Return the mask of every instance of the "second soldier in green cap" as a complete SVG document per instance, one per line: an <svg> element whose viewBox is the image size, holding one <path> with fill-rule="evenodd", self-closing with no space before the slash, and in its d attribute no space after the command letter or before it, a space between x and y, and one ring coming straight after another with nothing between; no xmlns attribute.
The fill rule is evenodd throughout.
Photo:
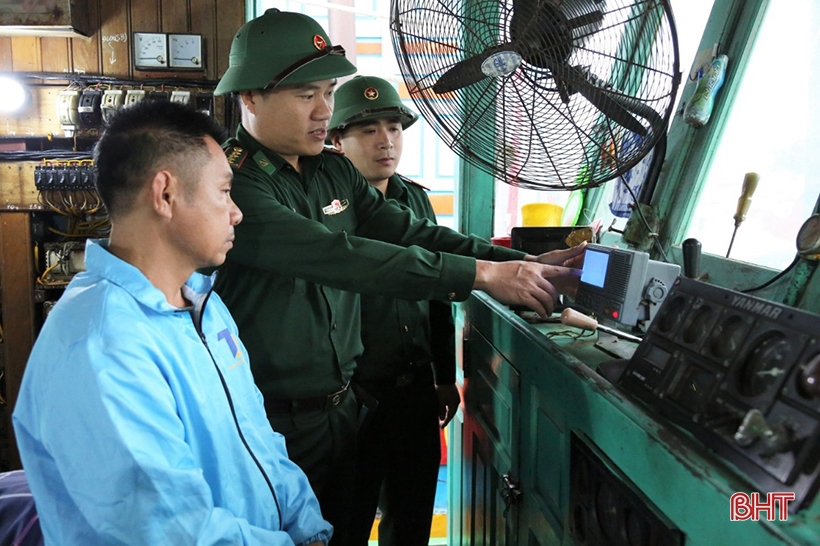
<svg viewBox="0 0 820 546"><path fill-rule="evenodd" d="M235 173L231 197L244 213L244 221L236 227L234 246L217 276L216 288L235 317L273 428L285 436L289 455L305 472L317 496L325 519L335 526L332 544L345 544L353 491L358 406L349 383L363 350L360 332L360 292L405 299L459 301L466 299L472 289L483 290L501 302L529 306L545 316L550 314L559 291L571 293L577 286L579 271L559 264L582 257L583 248L533 257L421 220L375 190L345 156L323 150L334 105L336 78L352 74L356 70L316 21L304 15L272 9L241 27L233 39L228 69L215 92L235 94L243 118L235 136L223 145Z"/></svg>
<svg viewBox="0 0 820 546"><path fill-rule="evenodd" d="M425 544L429 542L441 455L440 430L455 416L461 398L455 384L454 331L450 304L442 301L413 301L376 295L362 295L362 339L364 351L358 361L353 380L378 400L378 408L369 424L359 432L355 489L349 533L351 544L367 544L377 507L381 513L378 533L380 545ZM417 114L404 105L392 83L378 77L358 76L338 87L329 135L331 143L349 158L371 184L387 197L410 209L418 217L436 223L436 216L425 188L396 172L402 156L404 131L418 120Z"/></svg>

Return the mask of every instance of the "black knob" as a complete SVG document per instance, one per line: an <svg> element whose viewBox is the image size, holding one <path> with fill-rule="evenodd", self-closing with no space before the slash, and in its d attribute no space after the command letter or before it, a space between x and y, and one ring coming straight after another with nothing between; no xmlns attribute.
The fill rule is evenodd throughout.
<svg viewBox="0 0 820 546"><path fill-rule="evenodd" d="M684 277L695 279L699 277L700 273L700 266L701 250L702 246L699 240L692 238L690 238L683 241L682 245L684 268Z"/></svg>
<svg viewBox="0 0 820 546"><path fill-rule="evenodd" d="M797 381L798 391L806 398L811 399L820 397L820 354L813 356L801 371Z"/></svg>

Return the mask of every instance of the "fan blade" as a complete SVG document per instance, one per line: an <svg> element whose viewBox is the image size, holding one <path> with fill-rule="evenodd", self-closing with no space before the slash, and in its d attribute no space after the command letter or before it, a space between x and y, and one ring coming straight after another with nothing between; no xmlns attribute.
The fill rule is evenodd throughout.
<svg viewBox="0 0 820 546"><path fill-rule="evenodd" d="M578 29L587 25L591 25L602 22L604 17L603 12L598 10L567 20L566 26L572 29Z"/></svg>
<svg viewBox="0 0 820 546"><path fill-rule="evenodd" d="M498 77L511 73L520 65L522 60L512 43L508 43L485 49L482 53L463 60L457 63L440 76L432 88L435 93L440 94L451 92L475 83L487 77Z"/></svg>
<svg viewBox="0 0 820 546"><path fill-rule="evenodd" d="M622 97L610 93L599 79L585 70L574 66L561 65L552 71L556 76L567 81L573 89L583 96L606 116L623 127L643 137L648 134L646 128L629 111L634 110L635 104L627 102L623 103L618 99ZM641 114L644 118L648 108L657 116L656 112L650 108L645 107Z"/></svg>
<svg viewBox="0 0 820 546"><path fill-rule="evenodd" d="M629 111L598 88L593 89L583 86L578 91L606 116L623 127L643 137L648 134L646 130L634 116Z"/></svg>

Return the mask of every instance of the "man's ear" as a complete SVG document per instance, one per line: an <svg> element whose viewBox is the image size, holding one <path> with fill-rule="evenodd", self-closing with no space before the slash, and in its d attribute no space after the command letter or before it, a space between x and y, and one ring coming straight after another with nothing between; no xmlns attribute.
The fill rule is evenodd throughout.
<svg viewBox="0 0 820 546"><path fill-rule="evenodd" d="M238 95L241 101L242 105L252 113L255 113L256 99L253 91L248 90L238 91Z"/></svg>
<svg viewBox="0 0 820 546"><path fill-rule="evenodd" d="M342 139L342 135L341 131L334 129L329 132L328 137L331 144L339 151L343 151Z"/></svg>
<svg viewBox="0 0 820 546"><path fill-rule="evenodd" d="M165 218L170 219L173 215L173 203L177 198L177 194L180 190L179 185L179 181L168 171L163 170L156 173L150 183L150 195L153 208L156 213Z"/></svg>

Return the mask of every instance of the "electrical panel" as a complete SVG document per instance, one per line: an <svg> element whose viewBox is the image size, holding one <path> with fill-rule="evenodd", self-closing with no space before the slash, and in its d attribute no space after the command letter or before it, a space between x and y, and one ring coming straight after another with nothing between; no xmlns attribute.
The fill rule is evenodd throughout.
<svg viewBox="0 0 820 546"><path fill-rule="evenodd" d="M103 94L98 90L87 89L82 92L79 99L78 110L81 126L84 128L99 128L102 122L101 102Z"/></svg>
<svg viewBox="0 0 820 546"><path fill-rule="evenodd" d="M78 111L80 95L80 91L76 89L65 89L59 93L57 104L57 116L62 129L66 137L72 137L80 125L80 120Z"/></svg>
<svg viewBox="0 0 820 546"><path fill-rule="evenodd" d="M170 101L175 102L179 103L186 104L190 103L191 97L191 92L182 90L176 90L171 93Z"/></svg>
<svg viewBox="0 0 820 546"><path fill-rule="evenodd" d="M56 161L48 161L41 165L35 166L34 175L35 188L40 192L57 191L90 191L95 190L94 178L95 174L92 161L72 161L68 162Z"/></svg>
<svg viewBox="0 0 820 546"><path fill-rule="evenodd" d="M78 273L85 270L85 241L81 242L60 242L43 244L45 255L45 265L46 269L43 278L46 282L40 284L47 288L54 286L64 287L65 283L69 281Z"/></svg>
<svg viewBox="0 0 820 546"><path fill-rule="evenodd" d="M101 103L101 114L104 122L107 122L116 110L123 105L125 95L125 91L121 89L109 89L104 92Z"/></svg>
<svg viewBox="0 0 820 546"><path fill-rule="evenodd" d="M212 93L198 93L196 96L196 100L195 104L198 111L208 114L210 116L214 116L214 97Z"/></svg>
<svg viewBox="0 0 820 546"><path fill-rule="evenodd" d="M134 104L146 98L146 91L141 89L130 89L126 91L125 101L124 103L126 106Z"/></svg>
<svg viewBox="0 0 820 546"><path fill-rule="evenodd" d="M693 435L718 456L738 468L761 493L791 491L797 496L789 507L794 512L809 503L820 483L820 320L817 315L745 294L680 277L675 283L642 342L618 380L622 387Z"/></svg>
<svg viewBox="0 0 820 546"><path fill-rule="evenodd" d="M214 116L215 104L214 95L210 90L169 88L164 85L157 87L148 86L136 88L131 88L126 85L120 88L111 88L103 89L100 84L82 89L72 86L58 93L57 104L57 115L65 137L97 137L104 125L120 107L132 105L142 100L159 101L170 101L185 104L193 104L196 109L211 116Z"/></svg>

